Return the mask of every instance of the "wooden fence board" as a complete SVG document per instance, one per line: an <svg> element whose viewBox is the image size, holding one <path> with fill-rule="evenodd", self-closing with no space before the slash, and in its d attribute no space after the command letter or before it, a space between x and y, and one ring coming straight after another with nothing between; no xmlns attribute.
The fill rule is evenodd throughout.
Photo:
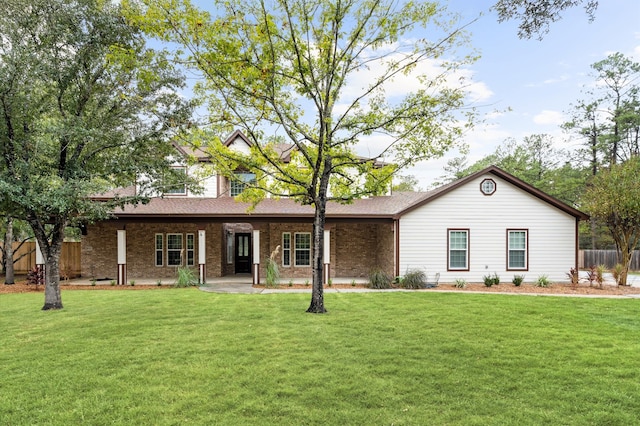
<svg viewBox="0 0 640 426"><path fill-rule="evenodd" d="M81 242L64 242L62 249L60 261L61 278L72 278L81 276ZM14 263L14 273L20 275L25 274L35 266L35 242L26 242L21 245L17 242L13 242L14 252L14 260L24 255L23 257Z"/></svg>
<svg viewBox="0 0 640 426"><path fill-rule="evenodd" d="M617 252L614 250L580 250L579 255L579 268L588 268L593 265L604 265L608 268L614 267L618 262ZM633 254L630 269L635 271L640 270L640 251L636 250Z"/></svg>

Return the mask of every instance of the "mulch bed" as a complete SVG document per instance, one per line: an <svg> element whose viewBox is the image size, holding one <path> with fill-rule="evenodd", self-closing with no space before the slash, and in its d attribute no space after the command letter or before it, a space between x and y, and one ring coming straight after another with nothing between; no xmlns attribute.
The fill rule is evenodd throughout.
<svg viewBox="0 0 640 426"><path fill-rule="evenodd" d="M480 283L470 283L463 289L457 288L452 284L441 284L436 288L419 291L434 291L477 292L535 294L578 295L608 296L615 295L619 296L628 295L640 295L640 287L605 285L601 288L584 284L574 287L567 284L553 284L549 287L538 287L531 284L524 284L518 287L509 283L505 283L488 287ZM173 289L173 285L135 285L113 286L109 284L85 285L66 285L62 282L60 286L63 291L90 290L128 290L132 291ZM36 292L44 292L44 286L27 285L25 281L20 281L12 285L0 285L0 294ZM282 290L293 289L311 289L311 285L296 285L290 286L285 284L277 287ZM349 284L340 285L335 284L327 288L341 289L362 288L365 286L359 285L353 286ZM254 286L258 288L264 288L264 286Z"/></svg>

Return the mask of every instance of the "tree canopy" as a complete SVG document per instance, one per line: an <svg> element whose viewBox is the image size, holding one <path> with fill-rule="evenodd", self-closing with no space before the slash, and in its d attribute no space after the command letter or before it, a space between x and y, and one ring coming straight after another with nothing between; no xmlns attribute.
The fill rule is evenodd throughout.
<svg viewBox="0 0 640 426"><path fill-rule="evenodd" d="M90 197L112 187L133 185L139 175L159 176L170 171L168 156L172 151L170 138L188 117L190 109L176 92L183 85L183 77L172 68L164 55L148 49L142 33L125 20L118 5L102 0L7 0L0 5L0 108L3 114L0 123L0 203L4 211L29 222L46 260L45 309L62 308L59 286L59 258L65 227L105 217L118 204L142 201L140 197L116 198L115 203L96 202Z"/></svg>
<svg viewBox="0 0 640 426"><path fill-rule="evenodd" d="M136 20L149 32L164 40L179 43L185 51L182 62L195 68L203 77L196 90L208 101L210 122L203 139L209 145L220 172L230 175L240 167L256 171L255 189L244 196L256 202L267 193L294 198L301 203L315 205L313 252L313 295L309 312L325 312L322 291L322 253L326 204L330 199L348 203L355 197L379 193L388 188L391 175L400 168L426 158L440 155L455 143L471 120L465 113L464 83L450 81L455 71L475 57L454 58L449 51L467 40L463 30L450 26L437 2L301 0L278 0L270 3L258 0L216 2L217 16L199 10L187 1L145 0L144 5L130 3ZM237 129L242 130L253 143L251 155L243 155L209 141ZM364 156L357 155L356 147L364 138L374 136L383 141ZM411 89L407 95L397 91L397 85L411 78ZM283 145L291 155L291 162L281 161ZM390 158L394 164L384 164L376 160L381 157ZM411 33L414 28L424 31L419 39Z"/></svg>

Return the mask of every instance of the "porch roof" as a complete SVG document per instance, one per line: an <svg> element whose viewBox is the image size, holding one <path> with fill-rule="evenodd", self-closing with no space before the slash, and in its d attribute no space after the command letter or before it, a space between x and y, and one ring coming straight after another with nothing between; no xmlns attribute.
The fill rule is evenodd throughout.
<svg viewBox="0 0 640 426"><path fill-rule="evenodd" d="M172 197L170 198L152 198L148 204L128 205L121 209L114 210L114 215L121 218L166 217L240 217L245 218L252 217L256 218L263 217L284 217L313 218L314 210L312 206L300 204L290 199L266 199L257 204L252 211L250 203L239 202L231 197L208 198L186 197ZM429 197L429 192L399 192L389 196L380 196L355 200L350 204L342 204L335 202L328 202L326 213L327 218L394 218L397 214L415 204Z"/></svg>

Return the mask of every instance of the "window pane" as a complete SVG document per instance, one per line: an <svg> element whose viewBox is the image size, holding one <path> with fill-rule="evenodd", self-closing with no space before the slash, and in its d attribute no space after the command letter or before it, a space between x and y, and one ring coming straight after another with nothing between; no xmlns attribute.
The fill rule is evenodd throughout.
<svg viewBox="0 0 640 426"><path fill-rule="evenodd" d="M519 251L521 250L516 251L513 250L509 251L509 268L525 268L525 251Z"/></svg>
<svg viewBox="0 0 640 426"><path fill-rule="evenodd" d="M178 250L182 249L182 235L180 234L168 234L167 237L167 249L172 250Z"/></svg>
<svg viewBox="0 0 640 426"><path fill-rule="evenodd" d="M191 250L194 249L194 234L187 234L186 237L186 248Z"/></svg>
<svg viewBox="0 0 640 426"><path fill-rule="evenodd" d="M509 245L511 249L519 249L524 250L526 247L526 241L525 232L521 231L516 231L518 232L510 232L509 237Z"/></svg>
<svg viewBox="0 0 640 426"><path fill-rule="evenodd" d="M156 234L156 250L162 250L163 246L163 235L159 234Z"/></svg>
<svg viewBox="0 0 640 426"><path fill-rule="evenodd" d="M235 196L240 195L249 184L254 184L256 179L254 173L235 173L235 177L230 181L230 192L231 196Z"/></svg>
<svg viewBox="0 0 640 426"><path fill-rule="evenodd" d="M310 241L311 237L310 233L296 233L295 236L295 266L310 266L310 249L311 245Z"/></svg>
<svg viewBox="0 0 640 426"><path fill-rule="evenodd" d="M468 232L462 230L460 231L449 231L449 268L454 269L468 269L468 264L467 256L468 254Z"/></svg>
<svg viewBox="0 0 640 426"><path fill-rule="evenodd" d="M283 233L283 249L290 249L291 245L291 237L290 233Z"/></svg>
<svg viewBox="0 0 640 426"><path fill-rule="evenodd" d="M156 253L156 258L155 265L158 266L162 266L163 264L163 254L162 250L157 250Z"/></svg>
<svg viewBox="0 0 640 426"><path fill-rule="evenodd" d="M180 266L181 264L181 252L179 251L168 251L167 254L167 265L170 266Z"/></svg>

